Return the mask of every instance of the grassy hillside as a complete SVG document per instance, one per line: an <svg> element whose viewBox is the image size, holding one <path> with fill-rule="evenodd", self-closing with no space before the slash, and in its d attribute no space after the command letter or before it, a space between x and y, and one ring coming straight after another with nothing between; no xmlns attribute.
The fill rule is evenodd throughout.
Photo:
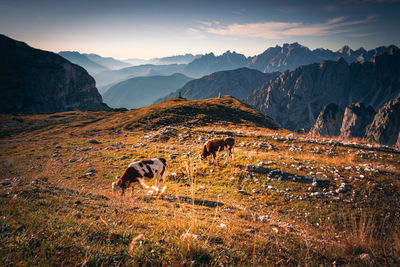
<svg viewBox="0 0 400 267"><path fill-rule="evenodd" d="M400 264L400 213L400 154L388 148L365 144L357 140L347 141L315 138L265 127L273 123L234 98L225 97L220 99L198 100L173 99L149 107L122 112L74 112L28 116L2 115L0 133L0 226L0 265L123 265L144 266L255 265L260 266L283 265L379 265L392 266ZM167 189L161 198L149 198L137 186L133 197L112 195L111 184L132 160L165 157L169 165L165 181ZM232 136L236 141L233 160L225 166L221 157L215 165L200 162L198 154L205 139ZM313 177L319 178L313 186Z"/></svg>

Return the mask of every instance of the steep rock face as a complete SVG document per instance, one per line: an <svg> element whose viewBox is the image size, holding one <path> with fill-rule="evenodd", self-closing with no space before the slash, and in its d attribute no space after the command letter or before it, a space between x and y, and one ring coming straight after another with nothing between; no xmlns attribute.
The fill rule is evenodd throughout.
<svg viewBox="0 0 400 267"><path fill-rule="evenodd" d="M318 117L316 122L314 126L310 131L311 134L319 136L328 136L330 137L339 135L343 119L343 111L338 105L333 103L328 103L322 110Z"/></svg>
<svg viewBox="0 0 400 267"><path fill-rule="evenodd" d="M372 123L368 127L366 131L366 135L367 139L389 145L393 145L395 144L400 147L400 93L396 98L389 102L381 108L375 116Z"/></svg>
<svg viewBox="0 0 400 267"><path fill-rule="evenodd" d="M399 132L397 140L395 147L400 150L400 132Z"/></svg>
<svg viewBox="0 0 400 267"><path fill-rule="evenodd" d="M335 61L326 61L298 67L293 71L286 71L277 78L268 82L262 87L253 92L245 101L246 102L272 118L284 127L292 130L304 128L309 129L314 125L317 117L324 106L331 102L336 103L343 109L348 105L354 102L361 102L371 106L376 110L380 108L387 102L395 97L400 91L400 50L393 50L376 57L371 62L347 64L343 58L339 58Z"/></svg>
<svg viewBox="0 0 400 267"><path fill-rule="evenodd" d="M58 112L72 110L85 110L89 109L96 110L109 108L102 102L102 98L96 89L94 79L89 75L85 69L71 63L57 54L33 48L22 42L17 41L0 34L0 113L21 112Z"/></svg>
<svg viewBox="0 0 400 267"><path fill-rule="evenodd" d="M217 72L189 82L180 89L164 97L157 100L156 103L163 101L170 98L177 97L180 93L182 97L190 99L204 99L218 97L219 94L224 95L231 95L239 99L244 99L252 92L263 85L270 80L277 77L280 73L263 73L259 71L246 68L242 68L234 70Z"/></svg>
<svg viewBox="0 0 400 267"><path fill-rule="evenodd" d="M315 124L316 118L322 109L327 103L332 102L337 103L341 108L346 101L345 96L347 94L346 83L349 79L350 71L348 65L342 58L337 61L328 61L317 64L313 64L300 67L291 72L287 71L274 80L272 80L262 87L253 92L245 101L265 114L272 118L284 127L290 129L310 128Z"/></svg>
<svg viewBox="0 0 400 267"><path fill-rule="evenodd" d="M345 138L357 137L361 137L361 138L365 136L365 132L367 125L371 123L376 113L374 109L370 106L366 107L361 103L355 103L351 104L346 108L344 113L342 125L340 129L340 137Z"/></svg>

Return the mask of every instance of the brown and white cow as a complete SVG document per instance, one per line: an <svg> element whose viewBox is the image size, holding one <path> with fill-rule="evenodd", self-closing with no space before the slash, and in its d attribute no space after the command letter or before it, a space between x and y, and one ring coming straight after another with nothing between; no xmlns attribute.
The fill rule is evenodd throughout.
<svg viewBox="0 0 400 267"><path fill-rule="evenodd" d="M222 139L215 139L207 141L204 145L201 154L201 161L206 160L209 155L213 155L213 164L216 158L216 152L226 151L226 158L225 165L231 157L232 155L232 151L235 141L233 138L224 138Z"/></svg>
<svg viewBox="0 0 400 267"><path fill-rule="evenodd" d="M113 192L120 191L123 196L126 189L132 187L131 195L133 194L134 186L138 183L143 189L148 190L147 194L160 193L159 187L163 176L166 170L167 164L165 158L156 158L149 160L143 160L130 163L126 170L124 172L122 176L116 181L112 183L112 188ZM155 182L155 186L149 187L145 182L146 179L151 179L156 178ZM161 190L164 191L165 187ZM153 190L149 190L150 188Z"/></svg>

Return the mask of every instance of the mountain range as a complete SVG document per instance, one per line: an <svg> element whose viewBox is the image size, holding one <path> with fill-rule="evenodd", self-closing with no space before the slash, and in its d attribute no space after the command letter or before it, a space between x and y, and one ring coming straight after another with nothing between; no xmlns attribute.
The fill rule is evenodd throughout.
<svg viewBox="0 0 400 267"><path fill-rule="evenodd" d="M335 52L327 49L318 49L312 50L297 43L293 43L269 48L262 53L252 57L247 57L238 53L229 51L217 56L213 53L203 55L186 64L166 64L168 57L162 65L152 64L148 64L124 68L119 70L107 70L100 72L92 73L101 92L104 92L114 84L121 81L137 76L166 75L170 75L174 73L181 73L191 77L198 78L205 76L218 71L229 70L245 67L258 70L265 73L279 71L292 70L299 66L314 63L318 63L324 60L334 60L338 57L342 57L349 63L356 61L362 62L369 61L375 56L396 47L392 45L387 47L380 47L367 51L362 48L355 50L351 50L347 45Z"/></svg>
<svg viewBox="0 0 400 267"><path fill-rule="evenodd" d="M22 42L17 41L0 34L0 113L22 112L26 113L51 112L58 112L72 110L86 110L91 109L95 110L108 109L107 105L102 102L102 98L95 86L95 80L89 75L85 69L68 61L64 58L54 53L33 48Z"/></svg>
<svg viewBox="0 0 400 267"><path fill-rule="evenodd" d="M158 99L155 103L161 102L167 99L180 96L185 98L194 99L201 99L214 98L220 95L230 95L239 99L244 99L256 89L265 84L266 82L279 76L280 72L270 73L263 73L257 70L245 68L241 68L239 69L216 72L198 79L193 80L187 83L181 88L162 98Z"/></svg>
<svg viewBox="0 0 400 267"><path fill-rule="evenodd" d="M350 65L341 57L334 61L325 61L299 67L292 71L286 71L277 78L268 82L262 87L254 91L245 101L265 114L269 116L286 128L293 130L304 128L309 129L315 124L317 116L327 103L336 103L343 111L346 106L354 102L361 102L366 105L370 105L376 110L380 109L384 104L393 99L400 91L400 50L393 48L386 52L373 58L371 62L355 62Z"/></svg>
<svg viewBox="0 0 400 267"><path fill-rule="evenodd" d="M165 95L181 87L192 79L182 74L176 73L169 76L158 76L136 77L129 79L112 86L103 96L104 101L111 107L116 108L120 108L122 107L130 109L143 107L151 104L161 95Z"/></svg>

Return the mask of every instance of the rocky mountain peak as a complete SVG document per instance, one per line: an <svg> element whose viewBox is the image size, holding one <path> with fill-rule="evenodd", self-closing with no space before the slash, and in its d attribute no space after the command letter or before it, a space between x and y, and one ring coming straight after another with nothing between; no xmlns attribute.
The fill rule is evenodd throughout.
<svg viewBox="0 0 400 267"><path fill-rule="evenodd" d="M324 136L338 136L340 133L340 129L342 124L343 118L343 112L341 108L337 104L333 103L328 103L322 110L318 117L314 126L310 131L311 135Z"/></svg>
<svg viewBox="0 0 400 267"><path fill-rule="evenodd" d="M350 56L352 52L351 48L347 45L344 45L340 50L339 48L338 52L345 55Z"/></svg>
<svg viewBox="0 0 400 267"><path fill-rule="evenodd" d="M371 123L376 113L376 111L370 106L367 107L363 104L358 102L347 106L344 113L342 125L340 131L340 137L344 138L359 137L365 137L365 132L367 125Z"/></svg>
<svg viewBox="0 0 400 267"><path fill-rule="evenodd" d="M366 131L366 136L369 140L389 145L400 144L399 138L400 134L400 93L396 98L384 105L378 112L375 116L372 122L368 127Z"/></svg>

